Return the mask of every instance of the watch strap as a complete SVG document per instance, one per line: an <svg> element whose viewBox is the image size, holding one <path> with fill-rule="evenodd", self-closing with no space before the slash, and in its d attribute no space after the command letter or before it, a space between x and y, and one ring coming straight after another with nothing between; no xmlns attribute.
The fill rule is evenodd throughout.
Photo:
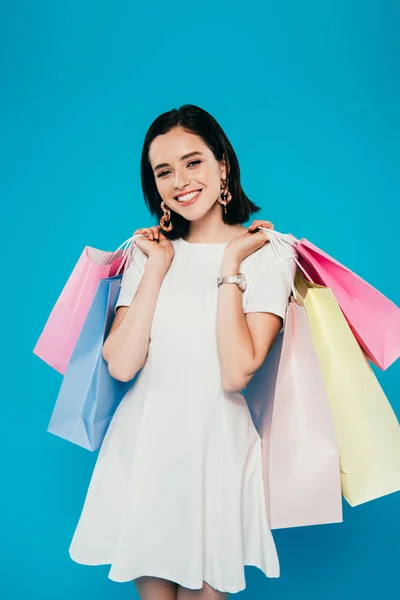
<svg viewBox="0 0 400 600"><path fill-rule="evenodd" d="M224 283L236 283L236 284L240 282L240 276L238 273L237 275L227 276L219 276L217 280L218 286Z"/></svg>

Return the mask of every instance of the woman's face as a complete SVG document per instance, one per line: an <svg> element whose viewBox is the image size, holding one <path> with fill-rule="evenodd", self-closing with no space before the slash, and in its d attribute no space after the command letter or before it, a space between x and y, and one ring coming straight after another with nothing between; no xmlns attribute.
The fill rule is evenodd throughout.
<svg viewBox="0 0 400 600"><path fill-rule="evenodd" d="M199 136L188 132L178 126L164 134L157 136L150 145L149 158L154 174L157 188L162 199L171 210L181 215L186 219L192 221L200 218L215 204L220 193L221 179L226 177L225 164L217 161L209 148ZM191 192L197 192L202 192L184 197ZM180 200L175 196L180 195Z"/></svg>

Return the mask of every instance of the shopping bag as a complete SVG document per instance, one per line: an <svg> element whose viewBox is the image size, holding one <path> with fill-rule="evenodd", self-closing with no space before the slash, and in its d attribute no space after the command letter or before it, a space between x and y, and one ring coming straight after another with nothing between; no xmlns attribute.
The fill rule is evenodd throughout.
<svg viewBox="0 0 400 600"><path fill-rule="evenodd" d="M311 275L315 283L326 286L331 289L334 296L345 316L356 338L370 360L382 370L387 369L400 355L400 308L371 285L349 269L304 238L295 243L295 247L299 255L299 261Z"/></svg>
<svg viewBox="0 0 400 600"><path fill-rule="evenodd" d="M102 355L102 348L114 318L114 308L119 293L122 275L99 280L91 306L66 370L47 431L89 450L97 450L100 446L112 417L120 401L133 383L135 378L128 382L122 382L113 378L109 373L107 364Z"/></svg>
<svg viewBox="0 0 400 600"><path fill-rule="evenodd" d="M382 370L387 369L400 355L400 308L363 279L319 248L304 238L298 239L290 234L284 234L261 227L259 229L265 231L274 242L281 245L282 251L292 245L298 253L298 267L306 270L313 282L330 288L357 340L370 360Z"/></svg>
<svg viewBox="0 0 400 600"><path fill-rule="evenodd" d="M330 288L308 282L298 272L296 276L296 288L303 298L312 337L322 370L338 442L341 466L342 494L352 507L400 490L400 428L396 416L369 363L366 356L354 336Z"/></svg>
<svg viewBox="0 0 400 600"><path fill-rule="evenodd" d="M263 363L243 391L255 426L262 440L262 456L266 511L271 529L342 522L342 502L338 446L326 391L304 308L291 296L287 311L284 331L278 337Z"/></svg>
<svg viewBox="0 0 400 600"><path fill-rule="evenodd" d="M87 315L99 281L104 278L111 277L120 272L124 273L132 250L132 246L136 239L144 236L140 234L127 239L115 252L108 252L87 246L84 249L53 308L33 351L39 357L49 365L61 373L65 374L67 366Z"/></svg>

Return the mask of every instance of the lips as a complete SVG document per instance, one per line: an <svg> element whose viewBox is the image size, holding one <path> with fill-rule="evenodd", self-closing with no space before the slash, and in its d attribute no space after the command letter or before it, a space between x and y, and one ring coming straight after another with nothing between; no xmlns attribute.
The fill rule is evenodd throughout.
<svg viewBox="0 0 400 600"><path fill-rule="evenodd" d="M200 189L197 194L193 197L186 201L180 201L178 196L175 198L179 203L181 206L186 206L195 202L199 197L202 191L202 189ZM187 195L187 193L183 194L181 195Z"/></svg>

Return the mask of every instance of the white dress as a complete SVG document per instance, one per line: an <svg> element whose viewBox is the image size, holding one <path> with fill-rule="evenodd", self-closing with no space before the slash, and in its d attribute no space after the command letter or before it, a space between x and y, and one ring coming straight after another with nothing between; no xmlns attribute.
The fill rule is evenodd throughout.
<svg viewBox="0 0 400 600"><path fill-rule="evenodd" d="M218 288L216 284L226 243L189 243L180 238L174 241L175 255L161 286L153 320L147 361L117 409L101 446L78 524L69 549L70 557L78 563L89 565L111 564L108 576L112 581L127 582L144 575L166 578L192 590L202 588L204 581L221 592L237 593L246 587L244 565L252 565L262 570L267 577L280 577L278 556L266 515L261 456L261 439L254 425L244 396L238 392L225 392L222 387L216 335ZM242 261L241 270L247 278L248 288L242 295L244 312L272 312L284 318L290 290L286 286L279 261L275 267L272 246L268 243ZM116 306L129 305L139 285L148 257L136 246L120 291Z"/></svg>

